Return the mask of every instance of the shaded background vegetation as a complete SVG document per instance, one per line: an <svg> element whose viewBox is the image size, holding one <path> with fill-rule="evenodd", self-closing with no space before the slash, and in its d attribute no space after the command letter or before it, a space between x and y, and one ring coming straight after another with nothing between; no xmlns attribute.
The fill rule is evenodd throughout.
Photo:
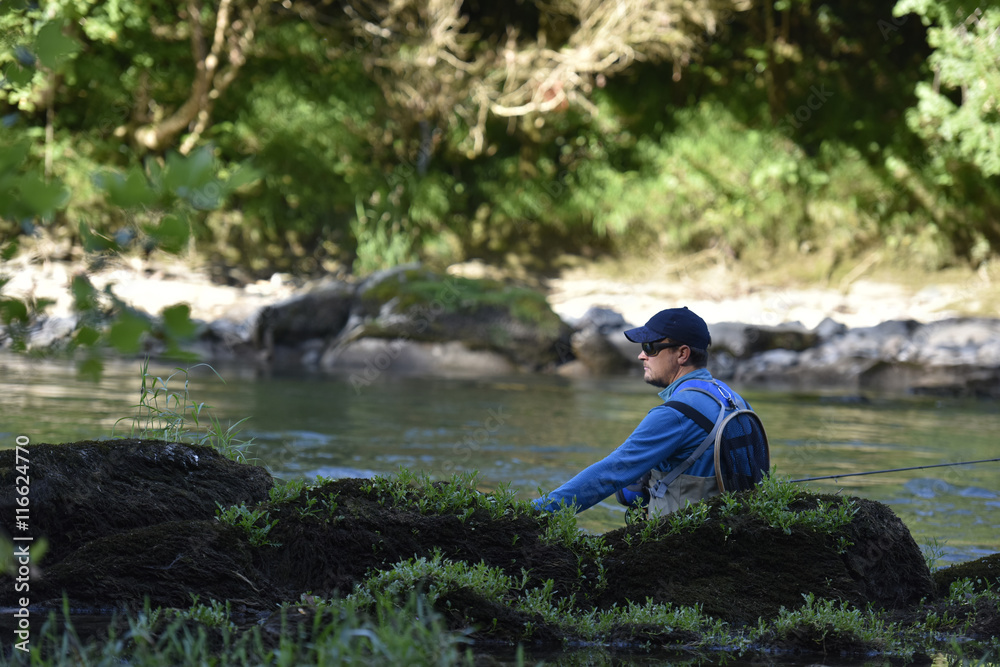
<svg viewBox="0 0 1000 667"><path fill-rule="evenodd" d="M5 2L0 10L0 246L44 235L55 258L76 256L81 250L191 250L213 262L220 280L275 272L368 271L414 259L441 264L475 258L545 270L559 254L678 254L710 249L749 262L808 262L822 276L873 250L928 268L987 262L1000 247L1000 9L978 2L906 0L863 3L803 0L626 0L487 3L476 0L404 0L394 3L341 0L108 1L56 0L49 2Z"/></svg>

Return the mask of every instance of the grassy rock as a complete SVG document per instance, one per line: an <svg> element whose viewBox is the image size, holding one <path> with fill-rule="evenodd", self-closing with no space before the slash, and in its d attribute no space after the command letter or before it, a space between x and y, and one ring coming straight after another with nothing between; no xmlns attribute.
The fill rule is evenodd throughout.
<svg viewBox="0 0 1000 667"><path fill-rule="evenodd" d="M226 505L260 502L266 498L274 480L264 468L235 463L211 447L159 441L125 439L54 445L40 444L29 447L30 477L30 524L32 536L48 538L47 566L56 562L72 551L97 538L137 528L157 525L168 521L210 519L214 517L217 502ZM10 522L15 515L15 451L3 449L0 453L0 519L7 534L14 535Z"/></svg>
<svg viewBox="0 0 1000 667"><path fill-rule="evenodd" d="M161 523L91 540L55 565L43 569L44 575L33 588L33 597L48 606L58 608L65 591L74 607L106 610L115 609L140 610L147 599L156 606L184 608L192 604L192 594L206 600L229 600L236 609L261 609L277 597L254 566L254 554L239 529L206 520L190 521L186 520Z"/></svg>
<svg viewBox="0 0 1000 667"><path fill-rule="evenodd" d="M974 590L981 591L991 588L995 590L1000 590L1000 552L973 561L957 564L934 572L934 579L939 595L947 595L952 584L960 580L967 579L971 582Z"/></svg>
<svg viewBox="0 0 1000 667"><path fill-rule="evenodd" d="M931 602L942 605L941 618L953 618L908 530L886 505L862 499L810 494L791 484L769 479L755 492L724 496L595 537L578 531L572 512L539 513L504 487L488 494L477 492L474 475L437 483L402 472L397 478L339 479L312 486L296 483L272 489L262 469L218 459L198 448L163 442L123 441L26 448L40 475L32 507L61 557L39 563L41 575L32 577L32 604L58 608L65 593L74 608L139 609L147 598L153 606L184 607L193 599L228 601L236 612L264 620L264 628L306 623L330 613L323 600L347 599L365 609L388 597L401 606L414 591L420 591L453 631L473 628L473 638L488 642L646 642L665 647L708 641L725 627L753 632L760 622L774 622L777 629L759 636L773 646L866 651L878 649L876 640L851 626L862 623L851 615L869 607L909 619L930 618ZM998 617L988 597L966 599L972 629L992 633ZM130 484L109 475L115 464L142 472ZM0 605L13 606L9 574L0 576ZM275 617L277 606L292 603L297 611L290 617ZM806 621L787 621L808 600ZM97 531L101 516L114 521L114 530ZM216 499L237 507L217 512ZM839 615L850 622L827 628Z"/></svg>
<svg viewBox="0 0 1000 667"><path fill-rule="evenodd" d="M613 554L606 560L608 586L598 603L605 606L629 599L688 605L701 604L706 614L737 624L753 623L760 617L774 617L782 607L791 608L801 604L803 594L811 592L822 598L842 600L861 607L869 603L888 609L900 608L934 592L933 584L921 552L901 521L884 505L868 500L850 499L858 507L850 523L832 534L812 529L783 530L754 515L719 518L720 501L710 502L707 520L688 532L660 531L656 537L644 541L636 537L638 528L624 528L607 535ZM814 509L823 496L804 496L796 501L798 510Z"/></svg>

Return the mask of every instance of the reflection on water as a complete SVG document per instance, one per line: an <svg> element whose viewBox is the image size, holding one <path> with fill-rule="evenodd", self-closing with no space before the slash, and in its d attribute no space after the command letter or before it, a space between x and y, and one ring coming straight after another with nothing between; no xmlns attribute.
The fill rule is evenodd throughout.
<svg viewBox="0 0 1000 667"><path fill-rule="evenodd" d="M442 479L456 472L477 470L484 491L508 482L527 499L553 487L614 449L659 399L637 376L580 380L535 376L471 379L383 378L367 387L354 388L344 376L260 374L249 368L217 367L225 383L205 367L175 376L170 389L182 390L187 377L192 398L213 407L212 413L226 423L249 417L241 436L254 438L253 455L283 479L391 474L403 466ZM780 474L798 478L998 457L999 410L993 402L781 393L744 390L744 394L763 417L771 441L772 459ZM889 504L908 526L919 544L944 543L944 563L973 559L1000 549L1000 462L808 482L812 490L865 496ZM15 436L26 435L34 442L61 442L108 436L119 419L132 417L140 388L138 362L110 363L100 383L78 378L73 364L0 355L0 446L13 447ZM611 499L579 515L582 526L599 533L623 526L623 511ZM149 369L164 378L175 370L168 365ZM118 424L117 434L127 435L131 419Z"/></svg>

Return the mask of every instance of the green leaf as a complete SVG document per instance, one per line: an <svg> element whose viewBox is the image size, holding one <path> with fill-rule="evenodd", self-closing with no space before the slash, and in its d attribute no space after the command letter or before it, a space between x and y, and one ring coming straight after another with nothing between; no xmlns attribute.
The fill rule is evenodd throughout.
<svg viewBox="0 0 1000 667"><path fill-rule="evenodd" d="M30 148L30 142L21 140L6 146L0 146L0 174L7 172L15 172L28 156Z"/></svg>
<svg viewBox="0 0 1000 667"><path fill-rule="evenodd" d="M74 341L77 345L88 346L93 346L100 338L100 333L91 327L84 325L77 330L74 335Z"/></svg>
<svg viewBox="0 0 1000 667"><path fill-rule="evenodd" d="M106 178L102 178L101 182L110 200L114 205L126 208L131 208L151 205L157 200L157 194L150 186L144 174L139 169L131 169L127 175L113 174Z"/></svg>
<svg viewBox="0 0 1000 667"><path fill-rule="evenodd" d="M187 158L187 165L189 170L189 182L193 185L203 185L209 182L215 178L214 160L211 149L207 147L202 147L190 154Z"/></svg>
<svg viewBox="0 0 1000 667"><path fill-rule="evenodd" d="M23 301L13 298L0 299L0 320L9 325L14 321L18 321L26 324L29 320L27 305Z"/></svg>
<svg viewBox="0 0 1000 667"><path fill-rule="evenodd" d="M56 300L42 297L35 300L34 307L35 312L41 314L48 308L56 303Z"/></svg>
<svg viewBox="0 0 1000 667"><path fill-rule="evenodd" d="M3 75L7 82L18 88L30 85L35 73L35 69L30 67L24 67L17 63L10 63L3 69Z"/></svg>
<svg viewBox="0 0 1000 667"><path fill-rule="evenodd" d="M167 157L163 181L164 186L168 191L173 192L182 197L189 198L195 190L207 184L215 178L214 162L211 149L203 146L186 157L176 153L171 153Z"/></svg>
<svg viewBox="0 0 1000 667"><path fill-rule="evenodd" d="M165 329L167 333L171 338L178 339L187 339L194 335L197 326L190 318L190 306L187 304L177 304L172 306L164 308L162 314Z"/></svg>
<svg viewBox="0 0 1000 667"><path fill-rule="evenodd" d="M86 312L95 309L97 305L96 298L96 290L88 278L83 275L75 275L71 284L71 290L74 300L74 310L81 312Z"/></svg>
<svg viewBox="0 0 1000 667"><path fill-rule="evenodd" d="M226 187L227 191L232 191L249 184L258 181L263 175L264 171L246 165L242 165L232 174L226 182Z"/></svg>
<svg viewBox="0 0 1000 667"><path fill-rule="evenodd" d="M150 323L145 319L130 311L121 311L110 330L108 336L109 343L119 351L126 354L138 352L140 348L140 337L150 329Z"/></svg>
<svg viewBox="0 0 1000 667"><path fill-rule="evenodd" d="M188 222L178 215L168 214L163 217L157 226L147 226L143 229L156 243L158 248L166 252L175 254L183 251L189 239L190 229Z"/></svg>
<svg viewBox="0 0 1000 667"><path fill-rule="evenodd" d="M17 253L19 249L19 244L15 239L3 246L3 248L0 252L0 260L7 261L11 260Z"/></svg>
<svg viewBox="0 0 1000 667"><path fill-rule="evenodd" d="M67 189L57 182L47 183L40 177L32 173L22 178L19 190L20 200L34 215L45 216L62 207L68 202L69 194Z"/></svg>
<svg viewBox="0 0 1000 667"><path fill-rule="evenodd" d="M113 239L112 239L92 230L85 222L81 221L79 225L79 231L83 248L87 252L99 252L109 250L117 250L118 246Z"/></svg>
<svg viewBox="0 0 1000 667"><path fill-rule="evenodd" d="M49 22L40 29L36 37L34 45L34 51L39 61L47 68L56 69L72 56L81 51L82 47L78 41L63 33L64 24L62 20Z"/></svg>

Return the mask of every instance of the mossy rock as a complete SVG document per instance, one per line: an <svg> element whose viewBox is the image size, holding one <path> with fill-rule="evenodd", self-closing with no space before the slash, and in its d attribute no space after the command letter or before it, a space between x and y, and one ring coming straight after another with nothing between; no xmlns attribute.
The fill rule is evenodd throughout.
<svg viewBox="0 0 1000 667"><path fill-rule="evenodd" d="M934 572L933 576L939 595L947 596L952 583L965 579L971 580L973 591L982 592L989 587L993 590L1000 590L1000 553L996 553L974 560L942 568Z"/></svg>
<svg viewBox="0 0 1000 667"><path fill-rule="evenodd" d="M72 607L99 610L140 610L147 600L153 606L185 608L191 605L195 594L206 605L210 600L228 601L234 611L259 610L272 605L278 596L254 566L254 554L240 529L213 521L172 521L106 536L90 541L55 565L44 569L44 574L32 587L32 597L44 606L59 608L64 592Z"/></svg>
<svg viewBox="0 0 1000 667"><path fill-rule="evenodd" d="M45 537L49 544L44 564L51 565L82 545L99 537L170 521L214 518L217 502L223 505L254 504L265 500L274 481L264 468L233 462L213 447L155 440L121 439L60 444L37 444L26 447L30 474L30 534L37 539ZM7 522L15 518L15 450L0 451L0 512L8 535L16 534Z"/></svg>
<svg viewBox="0 0 1000 667"><path fill-rule="evenodd" d="M425 514L398 503L390 502L365 489L365 480L343 479L328 482L309 493L315 497L335 497L337 505L336 516L331 519L303 514L307 501L302 497L292 501L267 506L270 519L278 521L268 537L283 546L268 553L265 569L272 581L284 588L289 599L297 598L300 592L307 591L323 596L347 594L371 572L384 569L411 558L428 557L437 552L452 560L486 564L503 570L510 576L520 576L522 568L528 569L532 585L542 585L546 579L555 579L564 590L580 590L578 558L572 550L563 546L544 543L541 538L548 516L508 516L493 520L480 511L463 520L453 514Z"/></svg>
<svg viewBox="0 0 1000 667"><path fill-rule="evenodd" d="M816 597L844 601L862 608L869 603L884 609L903 608L935 593L923 555L903 523L885 504L851 497L858 509L850 524L835 534L802 529L785 532L750 514L720 520L711 519L692 530L674 534L662 529L646 540L639 538L640 527L630 526L606 534L613 551L605 563L609 585L597 604L606 608L626 600L643 600L687 606L701 605L705 613L735 624L755 623L759 617L774 617L781 609L801 606L804 594L813 593ZM805 494L795 503L800 510L811 509L819 503L846 500ZM709 500L710 514L718 512L722 499ZM842 536L851 543L844 550L840 546Z"/></svg>
<svg viewBox="0 0 1000 667"><path fill-rule="evenodd" d="M353 285L336 281L331 281L313 286L282 301L263 307L258 313L251 326L250 338L255 348L271 350L276 346L292 346L311 339L326 339L340 334L348 320L356 296Z"/></svg>
<svg viewBox="0 0 1000 667"><path fill-rule="evenodd" d="M544 620L540 615L522 611L500 601L491 599L467 587L450 590L437 600L434 606L452 629L473 629L472 638L479 642L488 641L494 642L550 644L561 643L569 639L563 631Z"/></svg>
<svg viewBox="0 0 1000 667"><path fill-rule="evenodd" d="M758 496L717 497L678 512L673 518L699 517L679 531L669 520L625 527L603 535L603 548L573 531L568 537L558 516L534 511L527 503L496 510L495 501L454 481L394 486L356 479L341 479L306 488L283 500L264 499L256 506L272 525L265 544L254 546L249 531L213 520L216 494L230 493L224 486L187 488L203 465L202 449L135 441L124 450L162 454L143 479L158 475L157 483L187 490L197 497L208 517L178 520L160 508L160 515L130 518L135 526L99 536L79 531L72 521L50 522L49 535L54 544L71 544L70 552L54 563L44 562L32 580L32 602L58 606L64 592L73 605L101 609L136 609L147 599L156 606L188 606L192 598L226 601L250 613L266 614L282 603L302 600L304 595L333 599L352 592L371 577L417 559L486 567L509 578L501 592L486 594L463 583L443 589L434 605L455 630L475 625L477 638L500 642L582 640L583 630L562 629L521 604L530 590L549 589L554 600L571 606L574 613L613 610L647 602L701 608L706 615L741 627L801 606L805 595L847 603L857 608L910 609L935 596L934 584L921 553L904 525L887 506L868 500L796 492L782 512L823 514L829 508L851 502L851 511L836 528L775 527L744 502ZM119 448L101 443L80 443L84 465L66 483L62 494L36 500L39 514L59 514L49 503L63 503L71 488L101 490L107 506L136 496L128 484L107 479L108 469L121 462ZM683 633L661 632L642 623L622 623L603 639L676 645L691 638ZM221 466L236 480L259 480L260 469L230 462ZM405 591L421 588L425 576L446 578L443 565L434 565ZM9 576L0 576L0 588L9 592L0 604L12 606ZM266 496L269 476L256 497ZM76 536L68 542L57 528ZM551 526L560 537L545 537ZM126 517L117 509L110 517Z"/></svg>
<svg viewBox="0 0 1000 667"><path fill-rule="evenodd" d="M495 350L520 365L535 370L566 361L571 330L550 307L544 294L530 288L506 284L498 281L441 275L422 268L412 268L391 273L358 288L362 315L367 317L364 336L436 342L460 341L472 350Z"/></svg>

